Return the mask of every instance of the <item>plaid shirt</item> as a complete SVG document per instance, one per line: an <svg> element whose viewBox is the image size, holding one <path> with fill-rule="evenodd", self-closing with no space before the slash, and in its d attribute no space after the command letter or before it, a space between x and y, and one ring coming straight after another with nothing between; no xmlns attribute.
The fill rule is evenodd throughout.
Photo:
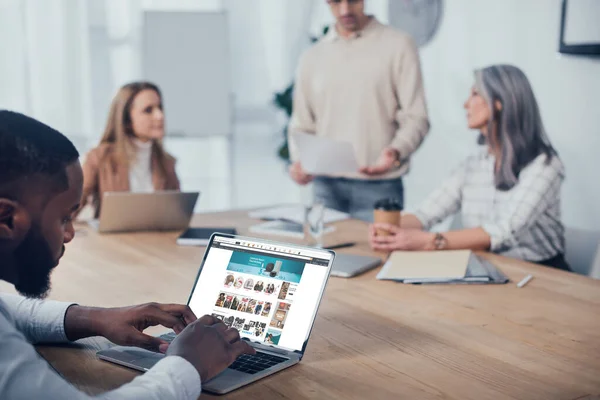
<svg viewBox="0 0 600 400"><path fill-rule="evenodd" d="M460 211L464 228L480 227L488 233L491 239L491 251L507 256L532 261L542 261L563 253L565 248L564 229L561 219L560 206L560 189L564 176L564 166L556 155L547 164L545 155L541 154L521 171L518 183L509 191L501 191L496 188L494 182L495 157L487 153L487 148L467 158L449 178L435 192L430 195L414 214L427 230L447 217Z"/></svg>

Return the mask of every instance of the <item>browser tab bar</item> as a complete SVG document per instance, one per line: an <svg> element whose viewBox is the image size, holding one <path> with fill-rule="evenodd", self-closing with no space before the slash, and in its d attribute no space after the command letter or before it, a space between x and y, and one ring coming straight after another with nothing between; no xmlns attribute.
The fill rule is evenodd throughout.
<svg viewBox="0 0 600 400"><path fill-rule="evenodd" d="M294 257L306 260L309 259L330 260L331 256L329 252L309 249L299 248L291 246L279 245L257 241L233 238L228 238L218 237L216 241L233 247L255 251L265 252L273 254L277 254L288 257Z"/></svg>

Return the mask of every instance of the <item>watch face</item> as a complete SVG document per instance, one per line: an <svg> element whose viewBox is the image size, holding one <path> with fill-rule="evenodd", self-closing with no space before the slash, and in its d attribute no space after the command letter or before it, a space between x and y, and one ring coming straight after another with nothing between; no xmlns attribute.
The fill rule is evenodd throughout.
<svg viewBox="0 0 600 400"><path fill-rule="evenodd" d="M437 233L435 237L434 242L435 247L437 250L441 250L445 248L446 246L446 239L441 233Z"/></svg>
<svg viewBox="0 0 600 400"><path fill-rule="evenodd" d="M434 36L440 24L443 11L443 4L442 0L391 0L388 7L389 13L389 22L391 26L406 32L412 36L419 47L428 43Z"/></svg>

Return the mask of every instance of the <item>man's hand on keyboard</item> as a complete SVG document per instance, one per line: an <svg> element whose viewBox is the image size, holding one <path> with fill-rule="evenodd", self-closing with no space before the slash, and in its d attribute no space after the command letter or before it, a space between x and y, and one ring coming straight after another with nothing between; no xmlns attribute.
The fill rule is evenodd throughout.
<svg viewBox="0 0 600 400"><path fill-rule="evenodd" d="M188 306L175 304L166 304L148 303L136 306L115 308L93 308L74 305L69 308L65 316L65 329L67 336L70 340L76 340L84 337L95 336L102 336L119 345L142 347L148 350L166 352L168 345L167 341L142 333L145 329L151 326L162 325L172 329L177 333L181 332L186 326L198 319Z"/></svg>
<svg viewBox="0 0 600 400"><path fill-rule="evenodd" d="M255 354L255 350L246 342L240 339L239 333L235 328L230 328L214 317L206 315L186 327L173 341L167 349L167 355L181 356L188 361L198 370L202 383L217 375L229 366L242 354Z"/></svg>

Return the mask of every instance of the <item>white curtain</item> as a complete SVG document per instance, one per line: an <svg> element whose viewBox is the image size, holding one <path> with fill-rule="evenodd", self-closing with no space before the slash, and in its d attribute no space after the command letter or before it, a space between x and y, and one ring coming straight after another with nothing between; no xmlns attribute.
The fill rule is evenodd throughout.
<svg viewBox="0 0 600 400"><path fill-rule="evenodd" d="M91 128L91 91L89 45L87 25L87 2L79 0L5 0L0 2L0 108L10 109L31 115L75 138L83 137Z"/></svg>

